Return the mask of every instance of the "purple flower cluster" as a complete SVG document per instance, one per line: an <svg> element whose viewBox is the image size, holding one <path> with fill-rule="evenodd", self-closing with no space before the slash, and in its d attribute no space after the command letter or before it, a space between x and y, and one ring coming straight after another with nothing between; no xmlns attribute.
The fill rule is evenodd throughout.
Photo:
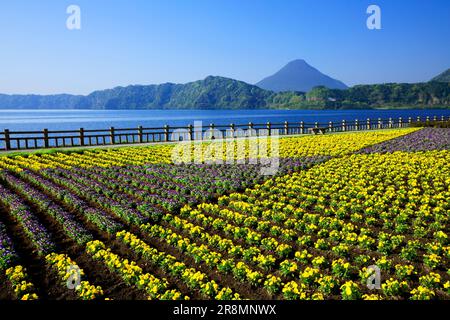
<svg viewBox="0 0 450 320"><path fill-rule="evenodd" d="M29 182L38 188L44 190L54 198L62 202L73 210L77 211L84 215L86 219L97 226L101 230L113 233L117 232L123 227L120 223L116 222L106 215L100 210L88 206L86 202L59 185L41 177L39 174L29 171L25 171L21 174L23 179ZM66 228L71 228L66 230L72 237L76 237L75 240L83 244L93 239L89 236L82 236L88 234L87 231L83 231L84 228L75 221L75 217L59 208L52 202L51 206L53 206L55 210L55 214L52 215ZM57 209L61 212L56 212Z"/></svg>
<svg viewBox="0 0 450 320"><path fill-rule="evenodd" d="M40 255L44 255L52 251L55 247L52 241L49 233L43 225L38 220L31 210L24 204L20 198L1 185L0 186L0 193L2 196L0 199L0 203L7 208L11 214L21 226L28 237ZM2 177L8 177L7 173ZM25 191L30 191L30 188Z"/></svg>
<svg viewBox="0 0 450 320"><path fill-rule="evenodd" d="M101 185L91 178L81 177L75 174L70 174L71 171L67 171L56 169L52 170L40 171L40 173L45 179L41 178L43 184L52 182L65 188L63 194L71 195L75 194L83 204L82 209L91 206L89 210L85 209L84 214L90 214L93 223L97 225L100 229L104 226L106 231L110 233L114 233L119 229L123 226L115 222L111 219L103 212L94 208L99 207L105 211L112 213L125 221L140 224L148 221L140 212L135 209L136 205L130 204L130 200L122 197L118 194ZM61 201L67 201L68 197L64 196Z"/></svg>
<svg viewBox="0 0 450 320"><path fill-rule="evenodd" d="M46 213L56 220L64 230L67 236L80 244L84 244L92 240L91 234L77 221L73 215L66 211L55 203L46 195L42 193L26 182L17 178L10 173L6 173L4 176L10 187L20 193L22 197L23 197L35 205L41 211ZM25 173L21 174L25 178L31 179L32 175Z"/></svg>
<svg viewBox="0 0 450 320"><path fill-rule="evenodd" d="M111 212L128 222L143 223L143 215L154 220L166 211L175 212L185 204L194 204L204 201L210 201L222 195L241 190L263 181L270 177L261 175L261 164L254 165L250 164L184 164L180 165L166 164L151 164L143 166L136 166L101 168L80 168L74 167L69 170L59 168L44 170L39 173L47 179L40 182L41 186L56 183L62 186L94 205ZM285 174L307 168L315 163L326 160L327 157L320 156L294 159L280 159L279 175ZM59 191L48 191L57 194Z"/></svg>
<svg viewBox="0 0 450 320"><path fill-rule="evenodd" d="M5 225L1 222L0 223L0 270L4 270L10 267L13 262L18 259L17 253L16 253L14 249L13 244L10 238L7 234Z"/></svg>
<svg viewBox="0 0 450 320"><path fill-rule="evenodd" d="M425 128L418 131L377 144L362 149L357 153L382 153L400 151L410 152L436 150L450 150L450 128Z"/></svg>

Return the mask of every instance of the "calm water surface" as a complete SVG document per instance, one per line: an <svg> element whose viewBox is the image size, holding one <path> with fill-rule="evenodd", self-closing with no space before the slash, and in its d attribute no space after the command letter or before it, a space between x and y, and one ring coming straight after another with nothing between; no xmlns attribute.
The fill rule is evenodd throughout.
<svg viewBox="0 0 450 320"><path fill-rule="evenodd" d="M357 119L362 120L369 118L374 119L381 118L386 119L390 117L407 119L408 117L427 116L450 116L450 110L319 110L194 110L0 110L0 130L8 129L12 131L32 131L47 128L51 130L66 130L83 128L88 129L105 129L113 126L117 128L134 128L140 125L147 127L160 127L166 124L174 126L185 126L196 121L201 121L205 127L211 123L218 124L245 124L249 122L258 123L264 123L268 121L274 123L287 121L292 122L304 121L306 123L319 122L324 123L330 121L353 120Z"/></svg>

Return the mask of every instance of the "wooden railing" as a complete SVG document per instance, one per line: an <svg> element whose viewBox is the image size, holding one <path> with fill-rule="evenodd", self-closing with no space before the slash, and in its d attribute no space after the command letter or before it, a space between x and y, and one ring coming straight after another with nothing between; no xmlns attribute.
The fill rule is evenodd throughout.
<svg viewBox="0 0 450 320"><path fill-rule="evenodd" d="M11 131L7 129L0 133L0 151L48 148L73 147L152 143L173 141L172 134L182 131L188 135L188 139L198 139L198 134L202 135L206 130L211 129L220 131L225 139L230 131L234 132L240 130L253 129L257 131L263 129L270 133L273 130L277 129L280 135L289 135L306 134L312 132L311 128L326 128L326 132L339 132L393 128L400 128L410 126L413 122L426 121L449 121L450 117L438 116L422 118L418 117L414 119L410 117L406 119L400 118L355 120L351 121L344 120L337 122L319 123L291 122L255 124L251 123L243 124L217 125L212 124L202 128L200 133L192 124L185 127L179 127L166 125L162 127L146 128L140 126L136 128L114 128L94 130L88 129L50 131L46 128L41 131Z"/></svg>

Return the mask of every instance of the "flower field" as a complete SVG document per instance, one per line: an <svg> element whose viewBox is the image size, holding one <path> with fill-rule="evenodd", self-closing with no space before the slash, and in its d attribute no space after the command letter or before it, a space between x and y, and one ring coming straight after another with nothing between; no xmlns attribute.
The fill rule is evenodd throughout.
<svg viewBox="0 0 450 320"><path fill-rule="evenodd" d="M387 141L364 148L360 151L363 153L374 152L385 152L404 151L411 152L418 151L441 150L446 150L450 149L450 128L425 128L421 130L413 132L413 133L395 138L389 141Z"/></svg>
<svg viewBox="0 0 450 320"><path fill-rule="evenodd" d="M0 156L0 299L161 299L165 300L208 299L226 300L237 299L450 299L450 160L449 129L402 129L279 138L279 169L274 177L261 175L262 164L249 164L252 154L246 145L244 160L234 164L172 163L173 144L10 157ZM374 264L381 270L381 287L370 290L367 285ZM199 145L204 150L219 141Z"/></svg>

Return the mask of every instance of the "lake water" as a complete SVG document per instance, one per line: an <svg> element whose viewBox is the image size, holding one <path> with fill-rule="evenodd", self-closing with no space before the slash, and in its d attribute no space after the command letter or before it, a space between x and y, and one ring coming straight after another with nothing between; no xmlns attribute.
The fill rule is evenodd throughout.
<svg viewBox="0 0 450 320"><path fill-rule="evenodd" d="M8 129L12 131L40 131L45 128L52 130L67 130L83 128L88 129L105 129L113 126L117 128L135 128L141 125L145 127L161 127L166 124L173 126L185 126L201 120L204 127L212 123L217 124L245 124L249 122L258 123L265 123L269 121L273 123L278 123L286 121L311 123L316 122L324 123L330 121L353 120L357 119L364 120L368 118L375 119L379 118L386 119L390 117L395 118L401 117L405 120L409 117L441 116L450 117L450 110L314 110L0 110L0 130Z"/></svg>

